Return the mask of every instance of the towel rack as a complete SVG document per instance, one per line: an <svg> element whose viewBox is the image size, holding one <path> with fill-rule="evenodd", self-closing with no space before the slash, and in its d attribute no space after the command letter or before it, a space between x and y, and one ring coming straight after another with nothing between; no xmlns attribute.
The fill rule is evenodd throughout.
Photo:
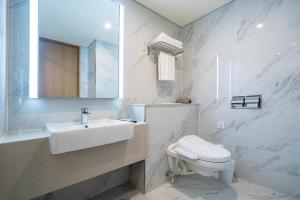
<svg viewBox="0 0 300 200"><path fill-rule="evenodd" d="M152 54L153 51L162 51L164 52L172 55L175 56L184 52L183 49L177 47L172 45L165 42L158 42L156 43L155 43L148 45L148 55Z"/></svg>

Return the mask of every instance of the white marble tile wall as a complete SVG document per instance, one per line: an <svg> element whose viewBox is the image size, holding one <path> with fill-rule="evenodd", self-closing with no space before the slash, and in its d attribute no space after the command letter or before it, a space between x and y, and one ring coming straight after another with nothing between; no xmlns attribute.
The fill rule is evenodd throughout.
<svg viewBox="0 0 300 200"><path fill-rule="evenodd" d="M39 128L43 127L46 122L53 122L79 120L80 107L89 107L94 117L116 117L126 115L126 105L129 103L142 103L167 102L174 101L180 93L180 64L178 61L176 71L177 77L176 81L168 83L161 83L157 81L157 72L156 67L147 55L147 45L149 41L163 31L176 38L180 38L180 28L162 17L131 0L125 0L115 1L122 3L125 9L125 36L124 87L124 100L99 100L93 99L87 100L75 99L62 100L64 99L36 99L28 100L28 41L29 37L28 22L28 0L11 0L9 3L9 8L10 23L9 30L11 33L11 37L9 41L10 55L9 59L8 82L9 90L8 129L13 130Z"/></svg>
<svg viewBox="0 0 300 200"><path fill-rule="evenodd" d="M118 98L119 96L119 60L119 48L117 45L97 40L96 43L97 48L96 49L96 97L103 98Z"/></svg>
<svg viewBox="0 0 300 200"><path fill-rule="evenodd" d="M185 51L183 61L183 88L184 94L189 95L195 102L200 103L200 128L201 136L210 141L224 144L233 154L237 162L237 176L291 195L300 195L300 161L298 157L300 150L299 120L300 106L300 1L296 0L236 0L183 28L182 33ZM249 95L263 93L263 108L259 110L230 110L230 99L232 95ZM217 121L225 121L225 130L217 129ZM262 28L256 28L257 24L263 24Z"/></svg>
<svg viewBox="0 0 300 200"><path fill-rule="evenodd" d="M80 91L79 89L80 97L83 98L88 98L88 80L89 82L88 75L89 58L88 55L89 55L88 48L86 47L81 46L80 49L80 59L79 57L80 63Z"/></svg>
<svg viewBox="0 0 300 200"><path fill-rule="evenodd" d="M95 39L88 47L88 64L89 62L88 71L88 96L91 97L95 97L96 93L96 87L95 83L96 77L96 54L97 44Z"/></svg>
<svg viewBox="0 0 300 200"><path fill-rule="evenodd" d="M179 59L176 63L176 80L173 82L161 82L157 81L157 69L156 64L151 61L147 54L147 47L149 42L162 32L164 32L175 38L180 39L180 28L164 18L150 11L133 0L116 0L114 1L119 2L125 6L125 10L124 57L124 98L123 105L120 109L120 116L124 117L126 114L127 105L131 103L142 103L146 104L157 103L174 102L177 97L180 96L181 88L181 60Z"/></svg>
<svg viewBox="0 0 300 200"><path fill-rule="evenodd" d="M5 129L6 131L6 60L6 52L5 54L6 48L6 1L4 0L0 0L0 139Z"/></svg>
<svg viewBox="0 0 300 200"><path fill-rule="evenodd" d="M85 68L81 69L83 72L83 85L80 86L81 88L87 90L82 93L86 95L80 97L93 98L118 98L119 88L119 65L118 67L119 59L119 49L117 45L116 45L98 40L94 40L87 49L89 51L82 50L84 54L80 56L83 58L83 62L87 57L87 66L81 65ZM86 82L84 80L86 76ZM85 49L84 47L80 49Z"/></svg>

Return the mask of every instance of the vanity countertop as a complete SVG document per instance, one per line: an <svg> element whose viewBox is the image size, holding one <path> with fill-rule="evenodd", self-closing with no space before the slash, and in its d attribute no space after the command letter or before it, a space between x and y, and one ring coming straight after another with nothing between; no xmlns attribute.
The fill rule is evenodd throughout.
<svg viewBox="0 0 300 200"><path fill-rule="evenodd" d="M200 104L196 103L185 104L181 103L155 103L153 104L130 104L127 106L138 106L153 107L168 106L197 106Z"/></svg>
<svg viewBox="0 0 300 200"><path fill-rule="evenodd" d="M31 140L39 139L44 138L48 138L48 134L42 129L37 129L33 130L27 130L19 131L7 132L0 140L0 144L15 142L17 142Z"/></svg>
<svg viewBox="0 0 300 200"><path fill-rule="evenodd" d="M3 144L15 142L19 142L24 141L40 139L47 138L50 136L43 130L45 129L35 129L33 130L24 130L8 132L4 134L5 135L0 138L0 145ZM144 122L138 122L134 125L137 126L145 124Z"/></svg>

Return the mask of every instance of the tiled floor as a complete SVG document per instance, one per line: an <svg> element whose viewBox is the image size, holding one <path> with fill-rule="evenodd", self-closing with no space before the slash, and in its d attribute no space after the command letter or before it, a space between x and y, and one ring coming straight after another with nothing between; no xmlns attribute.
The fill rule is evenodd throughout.
<svg viewBox="0 0 300 200"><path fill-rule="evenodd" d="M192 176L179 177L174 185L167 183L163 185L149 193L145 195L141 194L136 190L128 183L103 193L89 200L295 200L299 198L297 198L282 194L261 186L253 184L241 179L229 186L222 183L218 181L218 179L211 177L201 177L201 178L197 175L190 175Z"/></svg>

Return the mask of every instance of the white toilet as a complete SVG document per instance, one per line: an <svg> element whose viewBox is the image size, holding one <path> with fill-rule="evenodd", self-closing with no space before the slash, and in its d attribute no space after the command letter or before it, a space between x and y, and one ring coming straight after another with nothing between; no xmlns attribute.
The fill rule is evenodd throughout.
<svg viewBox="0 0 300 200"><path fill-rule="evenodd" d="M215 172L219 172L219 177L221 181L227 184L232 183L233 175L235 167L235 161L231 157L231 153L222 146L220 145L215 145L206 141L195 135L190 135L182 138L175 143L170 145L167 150L168 158L169 170L170 168L169 174L173 177L172 181L174 181L177 175L185 175L193 173L197 173L204 176L211 176Z"/></svg>

